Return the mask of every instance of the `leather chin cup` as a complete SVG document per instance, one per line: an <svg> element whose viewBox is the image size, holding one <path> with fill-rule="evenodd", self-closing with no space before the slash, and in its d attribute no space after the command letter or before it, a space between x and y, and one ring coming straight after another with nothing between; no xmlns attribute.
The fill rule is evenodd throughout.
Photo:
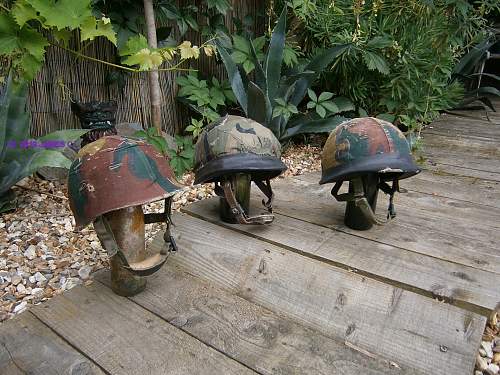
<svg viewBox="0 0 500 375"><path fill-rule="evenodd" d="M250 217L246 213L238 202L235 197L233 186L233 179L225 180L222 185L223 195L227 202L231 210L231 212L235 217L239 224L254 224L263 225L272 223L274 219L274 215L272 213L272 204L274 195L273 194L269 180L265 182L259 181L254 181L259 188L265 194L268 199L267 201L263 200L262 203L267 209L269 213Z"/></svg>
<svg viewBox="0 0 500 375"><path fill-rule="evenodd" d="M354 178L350 181L353 186L353 192L349 193L338 194L339 191L344 181L337 181L331 191L331 193L337 201L345 202L350 201L354 201L357 208L359 208L367 220L376 225L384 225L396 217L396 214L393 201L394 195L396 192L400 192L399 183L397 179L393 180L393 183L391 187L386 181L379 181L378 186L379 189L389 196L389 203L387 216L385 220L377 218L371 206L365 196L362 178L358 177L359 178Z"/></svg>
<svg viewBox="0 0 500 375"><path fill-rule="evenodd" d="M160 222L165 222L167 226L163 236L164 242L162 248L159 253L149 257L142 261L134 263L129 263L126 257L121 249L118 245L110 225L104 215L97 218L93 223L94 228L103 247L107 252L109 257L118 256L123 263L123 267L135 275L140 276L148 276L158 271L165 263L170 253L178 250L174 239L170 232L170 226L172 225L171 214L171 197L165 200L165 207L163 213L145 214L145 224Z"/></svg>

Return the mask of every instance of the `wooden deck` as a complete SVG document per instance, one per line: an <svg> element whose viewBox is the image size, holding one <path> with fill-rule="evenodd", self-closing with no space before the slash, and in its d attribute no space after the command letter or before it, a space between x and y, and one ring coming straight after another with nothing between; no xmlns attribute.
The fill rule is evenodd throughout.
<svg viewBox="0 0 500 375"><path fill-rule="evenodd" d="M421 162L425 170L419 175L401 183L408 193L399 195L396 200L397 218L391 225L362 232L350 230L343 225L343 206L330 196L330 186L318 186L319 173L276 181L275 222L267 227L223 224L217 220L217 199L198 202L174 217L175 233L180 250L159 273L151 278L146 292L129 299L116 296L111 292L107 273L99 273L91 287L78 287L1 325L0 330L0 374L332 374L471 374L487 316L500 302L500 165L500 115L490 114L491 123L478 113L462 113L460 117L445 114L425 132ZM385 209L386 197L380 196L379 213ZM259 198L255 197L253 207L259 207Z"/></svg>

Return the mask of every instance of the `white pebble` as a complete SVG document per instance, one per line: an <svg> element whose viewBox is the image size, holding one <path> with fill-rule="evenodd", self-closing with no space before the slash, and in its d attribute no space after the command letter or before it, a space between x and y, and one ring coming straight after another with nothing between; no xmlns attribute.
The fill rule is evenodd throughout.
<svg viewBox="0 0 500 375"><path fill-rule="evenodd" d="M91 267L87 266L83 266L78 272L79 277L84 280L88 279L92 270Z"/></svg>
<svg viewBox="0 0 500 375"><path fill-rule="evenodd" d="M47 280L45 276L39 272L36 272L34 275L35 281L38 282L43 282Z"/></svg>
<svg viewBox="0 0 500 375"><path fill-rule="evenodd" d="M27 306L27 302L23 301L22 302L14 307L13 313L19 313L25 310L26 306Z"/></svg>
<svg viewBox="0 0 500 375"><path fill-rule="evenodd" d="M26 250L24 253L24 256L28 258L29 260L33 260L36 256L36 248L34 245L30 245Z"/></svg>
<svg viewBox="0 0 500 375"><path fill-rule="evenodd" d="M481 347L483 348L486 353L486 357L491 358L493 357L492 343L487 341L482 341L481 343Z"/></svg>
<svg viewBox="0 0 500 375"><path fill-rule="evenodd" d="M26 289L24 285L22 284L18 284L16 289L18 293L23 294L27 293L26 292Z"/></svg>

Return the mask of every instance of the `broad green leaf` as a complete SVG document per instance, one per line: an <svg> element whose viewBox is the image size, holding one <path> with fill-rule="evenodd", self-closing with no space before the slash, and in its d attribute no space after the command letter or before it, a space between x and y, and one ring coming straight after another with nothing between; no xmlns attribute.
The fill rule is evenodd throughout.
<svg viewBox="0 0 500 375"><path fill-rule="evenodd" d="M333 97L333 93L329 92L322 92L319 97L318 101L321 102L331 99Z"/></svg>
<svg viewBox="0 0 500 375"><path fill-rule="evenodd" d="M138 65L141 70L148 70L155 69L159 67L163 61L162 57L159 53L155 51L151 52L152 51L146 48L133 55L128 57L122 60L122 64L131 66Z"/></svg>
<svg viewBox="0 0 500 375"><path fill-rule="evenodd" d="M230 54L236 64L242 64L248 60L248 55L245 53L238 50L235 51Z"/></svg>
<svg viewBox="0 0 500 375"><path fill-rule="evenodd" d="M321 103L321 105L328 111L332 114L336 114L343 111L340 111L339 107L332 101L326 101ZM323 115L322 117L324 117Z"/></svg>
<svg viewBox="0 0 500 375"><path fill-rule="evenodd" d="M248 117L252 119L261 124L266 125L269 123L271 116L271 107L269 102L263 91L253 82L249 82L248 87Z"/></svg>
<svg viewBox="0 0 500 375"><path fill-rule="evenodd" d="M347 120L347 118L340 116L329 117L322 119L313 119L308 116L303 116L289 123L287 128L281 139L282 140L286 139L299 134L312 133L329 133L338 126L338 125Z"/></svg>
<svg viewBox="0 0 500 375"><path fill-rule="evenodd" d="M308 102L306 107L309 109L315 108L317 103L314 101L310 101Z"/></svg>
<svg viewBox="0 0 500 375"><path fill-rule="evenodd" d="M11 13L19 27L23 27L27 22L33 19L39 19L36 10L29 4L24 0L17 0L14 4L12 8Z"/></svg>
<svg viewBox="0 0 500 375"><path fill-rule="evenodd" d="M103 19L97 20L92 16L84 21L81 25L81 40L94 40L95 37L102 36L106 38L116 46L117 42L116 34L110 22L106 23Z"/></svg>
<svg viewBox="0 0 500 375"><path fill-rule="evenodd" d="M231 86L236 97L245 114L248 114L247 110L247 106L248 100L245 88L243 84L242 78L238 69L236 65L227 51L222 45L223 41L219 38L216 42L218 51L225 66L229 79Z"/></svg>
<svg viewBox="0 0 500 375"><path fill-rule="evenodd" d="M18 64L15 68L22 70L23 74L23 79L29 81L33 80L36 75L42 66L42 61L38 60L32 55L28 54L24 54L22 58L18 60Z"/></svg>
<svg viewBox="0 0 500 375"><path fill-rule="evenodd" d="M242 52L246 55L250 55L250 48L249 41L245 38L241 36L237 35L233 35L233 42L234 48Z"/></svg>
<svg viewBox="0 0 500 375"><path fill-rule="evenodd" d="M79 27L88 17L92 16L90 0L57 0L26 0L45 20L46 25L55 27L60 30L66 28L75 29Z"/></svg>
<svg viewBox="0 0 500 375"><path fill-rule="evenodd" d="M311 89L309 89L307 90L309 98L314 102L317 102L318 100L318 99L315 92Z"/></svg>
<svg viewBox="0 0 500 375"><path fill-rule="evenodd" d="M49 45L48 41L44 38L42 34L25 26L21 30L19 36L19 44L29 52L35 59L39 61L43 61L45 52L45 48Z"/></svg>
<svg viewBox="0 0 500 375"><path fill-rule="evenodd" d="M324 118L326 115L326 109L322 104L318 104L315 108L318 115L322 118Z"/></svg>
<svg viewBox="0 0 500 375"><path fill-rule="evenodd" d="M9 55L19 47L18 40L17 31L18 33L18 27L16 23L10 15L5 13L0 13L0 55Z"/></svg>
<svg viewBox="0 0 500 375"><path fill-rule="evenodd" d="M280 98L276 98L275 101L275 102L281 106L286 107L287 104L284 99Z"/></svg>
<svg viewBox="0 0 500 375"><path fill-rule="evenodd" d="M39 169L43 167L66 168L68 170L71 165L72 161L59 151L47 149L42 149L42 150L34 152L30 158L28 163L24 167L22 171L22 178L26 177L35 172ZM26 153L26 150L22 151Z"/></svg>
<svg viewBox="0 0 500 375"><path fill-rule="evenodd" d="M391 123L395 120L395 115L393 114L387 113L383 113L376 116L379 119L387 121Z"/></svg>
<svg viewBox="0 0 500 375"><path fill-rule="evenodd" d="M250 40L251 59L252 58L255 68L255 82L264 93L267 93L267 81L266 76L258 57L254 43ZM259 39L258 37L256 40ZM269 99L266 100L269 101Z"/></svg>
<svg viewBox="0 0 500 375"><path fill-rule="evenodd" d="M141 34L140 34L129 38L126 43L124 47L119 51L119 55L122 56L133 55L146 48L148 48L148 43L146 38Z"/></svg>
<svg viewBox="0 0 500 375"><path fill-rule="evenodd" d="M88 129L68 129L66 130L61 130L53 132L41 137L37 138L38 141L42 142L54 140L62 141L67 142L73 141L77 139L81 136L89 131Z"/></svg>
<svg viewBox="0 0 500 375"><path fill-rule="evenodd" d="M262 37L258 37L253 40L252 43L254 47L256 52L262 50L264 46L266 41L266 37L264 36L260 36Z"/></svg>
<svg viewBox="0 0 500 375"><path fill-rule="evenodd" d="M281 77L281 69L283 61L283 53L285 42L287 6L285 5L274 29L272 33L268 49L267 57L265 66L267 82L267 93L270 101L272 102L276 95ZM296 105L299 103L292 103Z"/></svg>
<svg viewBox="0 0 500 375"><path fill-rule="evenodd" d="M348 98L344 97L337 97L332 100L332 102L338 107L338 111L341 112L353 111L355 110L355 106L354 105Z"/></svg>
<svg viewBox="0 0 500 375"><path fill-rule="evenodd" d="M243 68L247 74L248 74L254 70L255 66L253 62L249 60L246 60L243 64Z"/></svg>

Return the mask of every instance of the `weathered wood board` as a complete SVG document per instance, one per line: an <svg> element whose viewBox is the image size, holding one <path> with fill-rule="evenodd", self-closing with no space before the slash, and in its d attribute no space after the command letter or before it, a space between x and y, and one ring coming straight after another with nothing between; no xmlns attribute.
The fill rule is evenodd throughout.
<svg viewBox="0 0 500 375"><path fill-rule="evenodd" d="M76 287L68 293L55 297L52 301L31 309L32 313L55 332L94 361L109 374L213 374L217 373L240 374L249 374L254 372L244 366L209 347L148 311L127 299L116 295L107 287L98 282L88 287Z"/></svg>
<svg viewBox="0 0 500 375"><path fill-rule="evenodd" d="M220 288L214 286L178 269L169 262L158 274L149 279L147 289L142 293L130 299L201 341L262 374L338 374L353 375L364 374L379 375L389 372L393 374L420 374L415 370L395 369L389 362L369 356L346 346L343 341L337 341L323 335L319 332L302 326ZM106 285L110 285L109 272L99 274L98 279Z"/></svg>
<svg viewBox="0 0 500 375"><path fill-rule="evenodd" d="M104 375L103 371L94 363L74 349L28 312L12 320L0 325L0 374L5 375L31 374L36 375L64 375L69 374Z"/></svg>
<svg viewBox="0 0 500 375"><path fill-rule="evenodd" d="M291 217L278 214L272 225L264 227L260 226L236 225L225 224L219 220L217 199L198 202L186 208L185 212L265 241L291 250L314 259L318 259L346 269L353 269L367 276L397 285L408 290L420 289L420 293L445 298L459 304L466 302L472 310L476 308L493 309L500 300L500 290L497 285L500 276L493 273L438 259L386 244L369 240L359 236L353 236L344 232L323 227Z"/></svg>
<svg viewBox="0 0 500 375"><path fill-rule="evenodd" d="M176 215L176 238L181 250L169 261L191 274L214 283L248 300L259 304L275 313L284 315L329 337L344 340L349 344L398 364L402 368L413 368L425 373L442 374L451 372L457 374L471 374L478 342L485 324L485 318L474 313L409 292L295 253L222 227L183 215ZM154 243L157 248L162 240L160 235Z"/></svg>

